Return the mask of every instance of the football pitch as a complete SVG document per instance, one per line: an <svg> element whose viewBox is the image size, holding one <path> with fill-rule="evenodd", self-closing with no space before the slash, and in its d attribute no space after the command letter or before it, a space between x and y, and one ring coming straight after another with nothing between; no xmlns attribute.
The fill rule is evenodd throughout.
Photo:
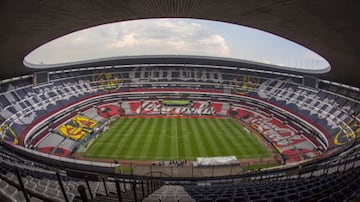
<svg viewBox="0 0 360 202"><path fill-rule="evenodd" d="M110 128L98 137L85 152L84 156L92 158L140 160L196 160L197 157L206 157L235 156L239 159L262 158L271 156L269 152L257 138L253 135L248 133L237 121L230 118L120 118L110 125Z"/></svg>

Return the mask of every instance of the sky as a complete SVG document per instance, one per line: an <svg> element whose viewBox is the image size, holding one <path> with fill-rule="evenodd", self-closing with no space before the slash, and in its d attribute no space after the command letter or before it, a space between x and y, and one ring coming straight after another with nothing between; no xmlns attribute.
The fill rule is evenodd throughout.
<svg viewBox="0 0 360 202"><path fill-rule="evenodd" d="M136 20L106 24L74 32L54 40L37 48L25 57L25 61L34 64L57 64L82 61L93 59L122 56L157 55L186 55L209 56L240 59L287 67L304 68L313 70L317 70L328 67L329 63L323 58L316 53L302 46L285 39L266 32L251 28L222 22L193 19L178 19L148 19Z"/></svg>

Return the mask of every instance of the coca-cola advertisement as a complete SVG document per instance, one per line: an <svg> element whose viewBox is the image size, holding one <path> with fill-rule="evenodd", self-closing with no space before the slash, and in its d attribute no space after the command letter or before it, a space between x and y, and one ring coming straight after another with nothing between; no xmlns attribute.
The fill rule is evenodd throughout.
<svg viewBox="0 0 360 202"><path fill-rule="evenodd" d="M215 103L204 101L195 101L190 104L186 106L168 106L162 105L160 101L143 101L141 102L130 102L129 104L131 108L131 111L135 113L133 114L151 115L160 114L165 115L169 114L184 115L220 115L221 113L222 108L223 104L222 103L214 102Z"/></svg>
<svg viewBox="0 0 360 202"><path fill-rule="evenodd" d="M268 114L254 110L246 108L239 107L235 107L233 110L237 111L237 118L246 123L253 128L260 134L269 142L273 144L280 153L287 157L287 162L294 162L302 160L307 156L314 156L319 154L316 151L315 147L310 141L305 138L305 136L289 125L284 123L283 120L280 120Z"/></svg>

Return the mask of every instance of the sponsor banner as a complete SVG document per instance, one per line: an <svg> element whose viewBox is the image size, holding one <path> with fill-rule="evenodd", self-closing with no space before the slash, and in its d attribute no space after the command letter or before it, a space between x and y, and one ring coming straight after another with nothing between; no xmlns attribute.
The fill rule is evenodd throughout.
<svg viewBox="0 0 360 202"><path fill-rule="evenodd" d="M193 162L193 164L195 167L200 166L211 166L222 165L226 165L237 164L238 162L236 157L234 156L224 156L222 157L199 157L198 156L197 161Z"/></svg>
<svg viewBox="0 0 360 202"><path fill-rule="evenodd" d="M313 157L319 154L314 150L315 148L303 135L299 134L297 130L279 120L268 115L257 112L251 109L239 107L232 108L237 112L237 117L244 122L248 124L264 136L264 138L272 144L285 157L287 162L294 162L302 160L308 157Z"/></svg>
<svg viewBox="0 0 360 202"><path fill-rule="evenodd" d="M162 106L160 102L158 101L145 101L141 102L130 102L129 104L131 108L131 111L135 114L150 115L157 114L161 114L194 115L221 115L221 112L224 104L216 102L209 103L205 101L194 101L192 105L186 106Z"/></svg>
<svg viewBox="0 0 360 202"><path fill-rule="evenodd" d="M291 145L297 144L297 143L305 141L305 140L302 136L297 134L297 131L294 130L283 124L279 121L277 119L266 117L256 117L250 121L250 125L255 128L268 139L272 142L274 142L279 148Z"/></svg>

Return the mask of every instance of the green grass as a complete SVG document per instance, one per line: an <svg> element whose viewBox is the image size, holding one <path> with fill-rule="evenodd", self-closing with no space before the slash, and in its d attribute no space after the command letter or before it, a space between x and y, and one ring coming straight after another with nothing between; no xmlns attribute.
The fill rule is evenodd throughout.
<svg viewBox="0 0 360 202"><path fill-rule="evenodd" d="M269 168L281 165L278 163L267 163L263 162L265 163L254 165L245 164L241 165L241 166L244 172L245 171L250 170L254 170L266 168Z"/></svg>
<svg viewBox="0 0 360 202"><path fill-rule="evenodd" d="M97 138L86 151L84 155L87 157L98 158L140 160L175 160L179 159L186 160L194 160L198 157L235 156L239 159L258 158L270 157L270 152L258 141L256 137L248 133L239 123L232 119L191 118L121 118L114 122L108 130Z"/></svg>
<svg viewBox="0 0 360 202"><path fill-rule="evenodd" d="M127 174L131 174L133 170L132 169L131 167L122 165L117 166L115 167L115 171L116 173Z"/></svg>

